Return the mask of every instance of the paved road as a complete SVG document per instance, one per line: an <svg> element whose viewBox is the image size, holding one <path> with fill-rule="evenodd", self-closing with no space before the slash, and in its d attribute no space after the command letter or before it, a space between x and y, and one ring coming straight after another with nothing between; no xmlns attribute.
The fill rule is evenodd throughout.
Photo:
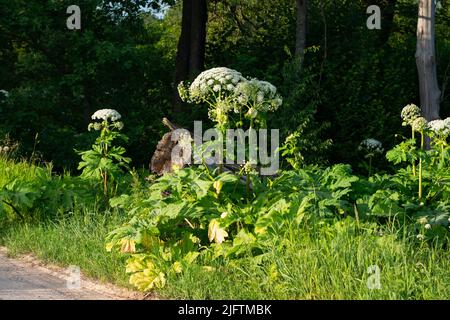
<svg viewBox="0 0 450 320"><path fill-rule="evenodd" d="M4 254L0 253L0 300L86 300L111 299L118 298L113 295L103 292L94 291L86 288L83 284L80 289L68 289L66 280L63 275L59 277L39 266L34 267L20 261L6 257Z"/></svg>

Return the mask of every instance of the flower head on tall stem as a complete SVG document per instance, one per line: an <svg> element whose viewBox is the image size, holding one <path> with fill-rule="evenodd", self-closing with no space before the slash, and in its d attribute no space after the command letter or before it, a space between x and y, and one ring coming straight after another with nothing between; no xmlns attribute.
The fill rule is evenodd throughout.
<svg viewBox="0 0 450 320"><path fill-rule="evenodd" d="M401 112L401 117L403 121L402 126L411 125L413 121L419 117L421 113L420 109L417 105L413 104L409 104L403 108Z"/></svg>

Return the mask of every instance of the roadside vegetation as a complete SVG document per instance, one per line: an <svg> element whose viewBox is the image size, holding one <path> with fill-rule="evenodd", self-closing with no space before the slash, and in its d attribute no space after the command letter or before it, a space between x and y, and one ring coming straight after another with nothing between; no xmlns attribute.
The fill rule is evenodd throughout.
<svg viewBox="0 0 450 320"><path fill-rule="evenodd" d="M30 253L47 262L62 266L77 265L89 277L169 298L208 299L450 299L450 26L450 0L385 0L369 6L368 1L233 0L78 0L76 5L68 0L0 0L0 85L0 245L7 247L11 255ZM195 137L196 120L201 122L203 144L194 143ZM69 28L70 21L80 23L81 30ZM70 15L68 6L80 8ZM233 141L226 138L229 131L234 134ZM244 152L233 152L244 144Z"/></svg>
<svg viewBox="0 0 450 320"><path fill-rule="evenodd" d="M450 132L449 119L429 122L420 117L418 106L408 105L402 111L403 124L410 127L413 138L405 140L386 153L387 159L399 167L392 174L373 172L372 162L385 152L380 142L374 139L364 140L359 146L367 171L366 175L355 175L350 165L341 164L325 167L306 165L294 157L289 159L294 169L279 171L276 176L261 176L248 161L239 172L233 173L202 165L183 168L174 166L172 172L158 178L144 172L130 171L124 148L115 145L120 139L127 140L120 132L124 126L117 111L108 109L95 112L90 127L99 135L91 150L80 152L82 175L53 174L51 164L45 167L12 159L9 152L3 152L0 162L1 242L14 253L31 252L44 260L66 265L78 265L90 276L145 291L156 291L168 297L203 299L447 299L450 293L449 224L450 166L447 139ZM263 106L281 105L275 89L264 83L241 81L246 87L229 91L227 103L241 105L228 108L212 91L206 91L211 99L209 114L220 130L235 125L225 113L238 111L241 126L265 124L265 113L274 111ZM254 92L258 86L267 87L268 100L260 100ZM431 137L431 149L425 151L423 143L425 135ZM225 68L215 76L224 78L229 71ZM193 85L184 94L198 93Z"/></svg>

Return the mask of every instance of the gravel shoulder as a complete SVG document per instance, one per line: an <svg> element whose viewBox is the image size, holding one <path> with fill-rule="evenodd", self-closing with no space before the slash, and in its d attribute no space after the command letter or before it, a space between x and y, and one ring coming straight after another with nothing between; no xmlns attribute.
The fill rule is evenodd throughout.
<svg viewBox="0 0 450 320"><path fill-rule="evenodd" d="M45 264L31 255L25 255L13 258L9 257L5 248L0 247L0 300L128 300L157 299L153 296L149 297L137 292L125 289L109 284L104 284L86 277L75 268L63 268L53 265Z"/></svg>

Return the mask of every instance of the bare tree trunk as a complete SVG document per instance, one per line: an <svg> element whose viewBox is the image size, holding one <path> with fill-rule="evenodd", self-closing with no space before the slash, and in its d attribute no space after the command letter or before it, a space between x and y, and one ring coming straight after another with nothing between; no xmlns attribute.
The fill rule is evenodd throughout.
<svg viewBox="0 0 450 320"><path fill-rule="evenodd" d="M199 72L203 71L204 66L206 35L207 11L207 5L206 0L194 0L192 8L191 27L190 55L189 60L189 75L191 78L197 76Z"/></svg>
<svg viewBox="0 0 450 320"><path fill-rule="evenodd" d="M182 25L181 33L178 44L177 53L176 64L175 85L177 85L182 81L190 79L197 75L204 67L206 36L207 10L207 0L183 0ZM181 100L175 87L174 98L174 109L175 113L180 113L182 109L181 106Z"/></svg>
<svg viewBox="0 0 450 320"><path fill-rule="evenodd" d="M417 30L417 37L416 60L419 80L421 107L423 116L429 121L439 118L440 91L438 86L436 64L435 41L435 5L434 0L419 0L419 8Z"/></svg>
<svg viewBox="0 0 450 320"><path fill-rule="evenodd" d="M173 100L175 114L181 112L181 101L176 86L182 81L187 79L189 75L190 46L191 37L192 5L192 0L183 0L182 21L181 34L178 42L176 62L175 83L175 88Z"/></svg>
<svg viewBox="0 0 450 320"><path fill-rule="evenodd" d="M307 0L296 0L297 11L296 34L296 42L295 53L296 57L300 58L302 64L304 57L304 53L306 42L306 28L307 6Z"/></svg>

